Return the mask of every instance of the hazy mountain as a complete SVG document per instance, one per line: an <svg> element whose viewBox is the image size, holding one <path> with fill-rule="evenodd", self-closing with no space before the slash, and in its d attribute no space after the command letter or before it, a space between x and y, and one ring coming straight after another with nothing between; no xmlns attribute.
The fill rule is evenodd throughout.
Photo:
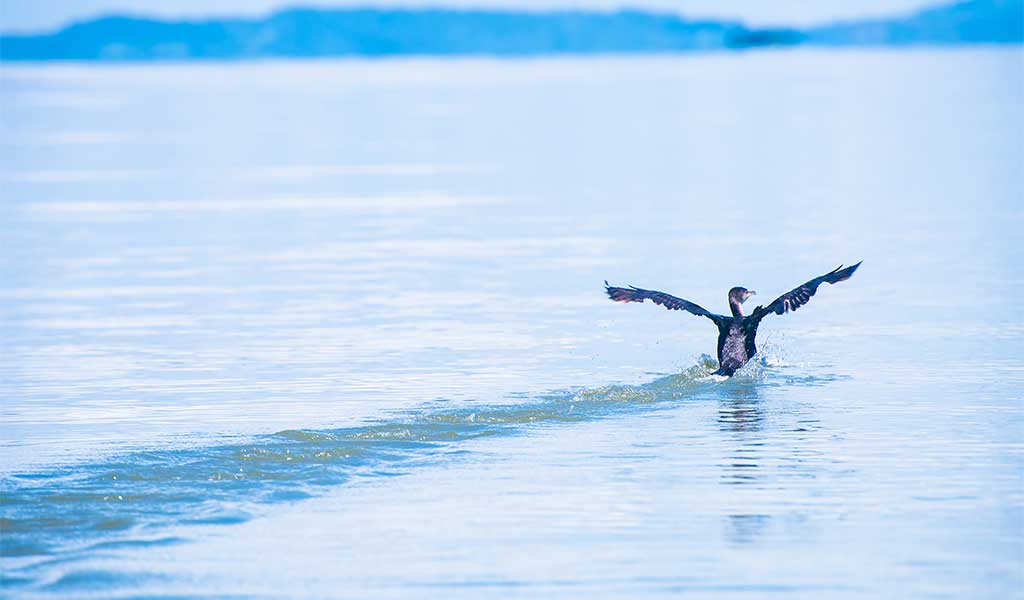
<svg viewBox="0 0 1024 600"><path fill-rule="evenodd" d="M531 12L439 9L295 9L278 12L264 18L172 22L133 17L106 17L72 25L52 34L0 36L0 56L6 60L171 60L293 57L421 55L526 55L567 53L654 52L725 49L797 43L858 44L1017 42L1021 40L1021 0L975 0L930 10L902 19L838 24L802 32L792 29L751 29L733 21L690 21L680 16L638 11L600 12L574 11Z"/></svg>
<svg viewBox="0 0 1024 600"><path fill-rule="evenodd" d="M195 22L169 22L127 17L108 17L73 25L50 35L2 37L0 51L5 59L77 59L94 60L217 59L286 57L489 54L494 55L617 52L663 52L743 46L752 43L771 43L772 39L750 40L750 31L735 22L689 21L677 16L633 11L608 13L569 11L553 12L529 12L423 9L296 9L279 12L262 19L214 20Z"/></svg>
<svg viewBox="0 0 1024 600"><path fill-rule="evenodd" d="M905 18L839 23L806 31L807 41L813 43L836 45L893 45L926 44L1003 43L1020 43L1024 38L1024 0L971 0L965 2L924 10Z"/></svg>

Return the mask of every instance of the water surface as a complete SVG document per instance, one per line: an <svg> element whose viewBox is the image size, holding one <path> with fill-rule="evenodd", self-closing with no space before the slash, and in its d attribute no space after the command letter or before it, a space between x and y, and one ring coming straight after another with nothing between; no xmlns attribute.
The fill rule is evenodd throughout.
<svg viewBox="0 0 1024 600"><path fill-rule="evenodd" d="M927 51L796 51L650 58L341 62L131 66L7 66L2 70L0 340L3 594L13 597L458 597L865 596L1009 597L1024 587L1021 324L1024 61L1018 48ZM616 305L602 296L602 281L663 289L722 313L732 285L756 289L762 302L840 264L865 261L851 281L824 287L805 309L762 323L759 358L731 381L712 379L715 328L707 320L646 305Z"/></svg>

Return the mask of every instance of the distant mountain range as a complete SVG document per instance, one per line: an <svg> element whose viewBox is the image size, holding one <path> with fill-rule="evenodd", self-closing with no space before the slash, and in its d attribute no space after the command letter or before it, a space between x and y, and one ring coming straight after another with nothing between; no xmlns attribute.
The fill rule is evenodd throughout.
<svg viewBox="0 0 1024 600"><path fill-rule="evenodd" d="M903 18L871 20L839 23L808 30L807 42L834 45L902 45L923 44L1024 43L1024 0L972 0L924 10Z"/></svg>
<svg viewBox="0 0 1024 600"><path fill-rule="evenodd" d="M512 56L551 54L648 53L730 49L799 44L832 45L869 45L1013 43L1024 42L1024 0L972 0L891 19L849 22L802 30L793 28L759 29L728 21L688 20L677 15L628 10L613 12L563 11L540 12L440 9L289 9L258 19L222 19L199 21L166 21L124 16L111 16L74 24L54 33L34 35L0 35L0 57L4 60L94 60L118 61L181 60L224 60L293 57L432 55L489 55Z"/></svg>

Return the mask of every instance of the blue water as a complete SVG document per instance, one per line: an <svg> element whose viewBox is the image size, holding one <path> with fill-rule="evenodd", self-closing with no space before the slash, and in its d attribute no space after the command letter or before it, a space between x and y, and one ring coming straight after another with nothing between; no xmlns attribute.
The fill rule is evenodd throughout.
<svg viewBox="0 0 1024 600"><path fill-rule="evenodd" d="M1024 590L1024 327L1016 307L1024 287L1019 231L1024 221L1024 57L1019 48L952 50L766 52L650 58L340 62L132 66L27 65L2 68L0 315L0 524L2 595L10 597L671 597L1013 597ZM760 355L730 381L712 377L716 331L707 320L645 304L619 305L604 298L602 280L665 290L722 313L728 288L744 284L764 302L820 273L864 259L852 280L823 288L799 313L766 317L759 334Z"/></svg>

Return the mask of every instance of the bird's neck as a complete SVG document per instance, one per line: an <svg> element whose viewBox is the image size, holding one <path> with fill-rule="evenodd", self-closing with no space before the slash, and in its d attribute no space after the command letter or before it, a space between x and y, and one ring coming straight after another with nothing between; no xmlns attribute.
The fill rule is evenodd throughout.
<svg viewBox="0 0 1024 600"><path fill-rule="evenodd" d="M730 308L733 316L737 318L741 318L745 316L744 315L741 304L737 301L733 299L730 299Z"/></svg>

